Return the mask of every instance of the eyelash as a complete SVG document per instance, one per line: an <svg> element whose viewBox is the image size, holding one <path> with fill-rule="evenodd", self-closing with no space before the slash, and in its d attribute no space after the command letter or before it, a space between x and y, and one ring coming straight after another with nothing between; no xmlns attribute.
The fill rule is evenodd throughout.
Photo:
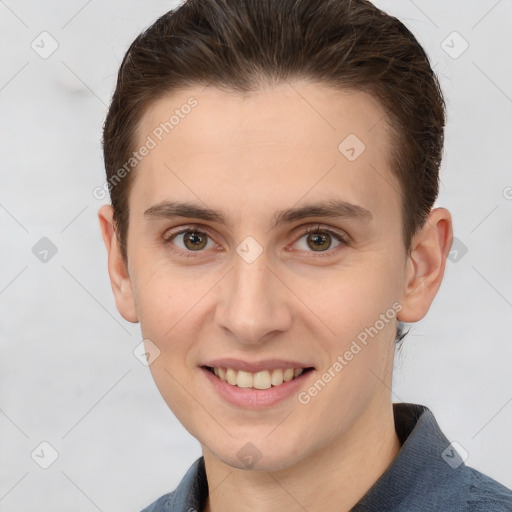
<svg viewBox="0 0 512 512"><path fill-rule="evenodd" d="M331 249L331 247L325 251L304 251L308 256L306 257L325 257L332 256L336 252L341 249L348 244L348 238L337 231L330 228L320 226L320 225L306 227L301 233L297 240L297 241L306 236L310 234L325 234L330 236L339 242L339 245Z"/></svg>
<svg viewBox="0 0 512 512"><path fill-rule="evenodd" d="M203 229L198 225L192 225L183 227L177 231L174 232L170 230L164 233L163 238L165 245L173 245L172 250L182 256L187 257L197 257L194 251L186 251L172 244L173 239L180 235L188 232L192 232L207 236L212 240L214 239ZM200 253L204 251L196 251Z"/></svg>
<svg viewBox="0 0 512 512"><path fill-rule="evenodd" d="M306 227L300 234L295 243L302 238L310 234L325 234L331 236L339 242L339 245L332 249L328 249L325 251L300 251L307 253L309 257L322 257L331 256L333 253L347 245L349 242L347 237L332 229L318 225ZM172 242L176 237L185 233L190 232L197 233L209 237L213 242L213 237L210 236L207 230L198 225L191 225L180 228L178 231L168 231L164 233L163 238L165 244L174 245ZM178 247L174 246L172 250L185 257L197 257L196 252L200 253L205 251L185 251Z"/></svg>

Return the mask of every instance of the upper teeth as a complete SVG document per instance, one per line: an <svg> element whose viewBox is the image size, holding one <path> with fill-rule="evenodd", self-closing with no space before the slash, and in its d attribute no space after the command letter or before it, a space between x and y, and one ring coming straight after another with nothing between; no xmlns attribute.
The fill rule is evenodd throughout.
<svg viewBox="0 0 512 512"><path fill-rule="evenodd" d="M289 381L303 373L304 368L294 368L267 370L253 373L229 368L214 367L213 370L215 375L223 381L235 386L243 388L268 389L272 386L279 386L284 382Z"/></svg>

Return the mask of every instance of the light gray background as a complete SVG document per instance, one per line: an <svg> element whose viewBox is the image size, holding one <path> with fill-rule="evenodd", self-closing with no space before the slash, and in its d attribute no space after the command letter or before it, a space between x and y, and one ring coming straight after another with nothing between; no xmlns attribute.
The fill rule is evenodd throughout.
<svg viewBox="0 0 512 512"><path fill-rule="evenodd" d="M176 3L165 1L0 1L0 87L1 165L0 210L1 235L0 268L1 347L0 368L0 511L18 512L69 511L137 511L160 495L173 489L192 461L201 454L197 442L186 433L161 400L148 371L131 351L141 342L138 327L126 323L116 311L107 276L106 259L95 214L102 203L93 196L93 189L104 184L100 144L101 128L121 58L135 35ZM381 0L377 4L403 20L427 48L447 98L448 126L439 202L453 213L455 234L467 248L448 262L445 280L426 320L415 325L396 361L395 400L422 403L431 408L448 437L457 442L470 454L467 463L512 487L512 342L512 174L511 170L512 110L512 2L492 0ZM47 469L42 469L30 456L43 440L53 445L60 457ZM44 264L31 251L41 237L48 237L59 251ZM46 60L31 48L32 41L40 42L44 30L60 45ZM36 449L40 462L51 455L48 449ZM470 45L458 58L465 42L454 31Z"/></svg>

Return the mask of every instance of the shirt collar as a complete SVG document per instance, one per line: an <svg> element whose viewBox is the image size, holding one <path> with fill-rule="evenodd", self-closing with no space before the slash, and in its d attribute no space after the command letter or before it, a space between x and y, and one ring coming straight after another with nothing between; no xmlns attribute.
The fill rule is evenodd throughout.
<svg viewBox="0 0 512 512"><path fill-rule="evenodd" d="M381 512L385 510L407 510L407 502L411 501L410 506L415 505L414 500L425 494L426 489L438 489L453 479L457 473L453 471L454 467L464 467L463 461L459 454L454 449L450 449L450 443L440 429L431 411L425 406L413 404L400 403L393 405L396 432L402 446L399 452L389 467L356 505L352 508L351 512Z"/></svg>

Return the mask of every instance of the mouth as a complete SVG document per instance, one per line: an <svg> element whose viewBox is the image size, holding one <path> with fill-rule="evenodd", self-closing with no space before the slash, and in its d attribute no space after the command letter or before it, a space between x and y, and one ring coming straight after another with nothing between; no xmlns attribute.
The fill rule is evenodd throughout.
<svg viewBox="0 0 512 512"><path fill-rule="evenodd" d="M255 372L221 366L203 366L203 368L209 372L222 382L234 387L259 390L267 390L271 388L278 388L291 381L297 380L314 369L313 367L295 367L267 369Z"/></svg>

